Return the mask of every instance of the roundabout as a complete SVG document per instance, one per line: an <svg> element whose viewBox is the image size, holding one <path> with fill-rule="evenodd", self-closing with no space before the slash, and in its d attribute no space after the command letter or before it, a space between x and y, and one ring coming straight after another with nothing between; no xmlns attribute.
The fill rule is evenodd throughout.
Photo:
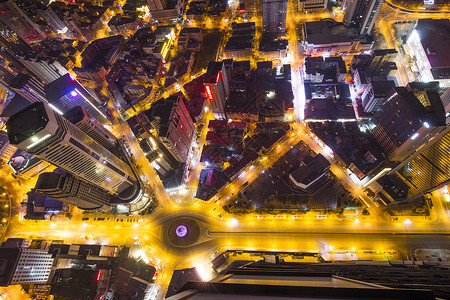
<svg viewBox="0 0 450 300"><path fill-rule="evenodd" d="M167 240L172 246L177 247L186 247L193 246L199 240L200 232L200 226L198 222L194 218L190 217L178 217L170 222L165 229L165 235Z"/></svg>

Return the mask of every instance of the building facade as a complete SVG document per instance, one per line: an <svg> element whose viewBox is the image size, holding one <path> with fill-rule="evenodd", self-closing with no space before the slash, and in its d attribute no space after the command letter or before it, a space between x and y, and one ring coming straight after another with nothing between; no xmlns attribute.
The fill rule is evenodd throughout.
<svg viewBox="0 0 450 300"><path fill-rule="evenodd" d="M205 78L204 84L206 92L207 97L211 104L212 110L215 118L220 119L226 119L225 108L226 102L229 96L229 89L228 80L226 72L224 62L209 62L208 69Z"/></svg>
<svg viewBox="0 0 450 300"><path fill-rule="evenodd" d="M63 117L51 110L49 106L41 102L33 103L33 104L9 118L7 125L10 143L76 176L103 188L112 193L120 194L129 188L135 185L136 179L131 169L128 165Z"/></svg>
<svg viewBox="0 0 450 300"><path fill-rule="evenodd" d="M76 178L71 176L66 176L55 173L46 172L39 175L35 188L40 193L53 199L59 200L65 203L73 205L85 210L95 210L99 209L109 211L111 204L111 195L105 190L95 185Z"/></svg>
<svg viewBox="0 0 450 300"><path fill-rule="evenodd" d="M93 117L99 122L103 124L108 124L109 122L103 110L101 101L96 97L95 97L76 80L71 77L69 73L46 85L44 89L49 103L53 107L54 107L62 114L76 106L81 106Z"/></svg>
<svg viewBox="0 0 450 300"><path fill-rule="evenodd" d="M382 4L384 0L347 0L344 7L345 13L343 21L346 26L351 27L355 27L359 28L359 34L362 35L366 34L370 34L374 24L377 16L381 8Z"/></svg>
<svg viewBox="0 0 450 300"><path fill-rule="evenodd" d="M22 284L42 284L48 281L53 261L52 256L46 251L38 249L29 249L23 239L9 239L4 242L0 248L0 264L1 268L0 279L0 286L4 286Z"/></svg>
<svg viewBox="0 0 450 300"><path fill-rule="evenodd" d="M263 24L263 32L268 33L284 33L286 30L286 24L287 4L287 0L262 0Z"/></svg>
<svg viewBox="0 0 450 300"><path fill-rule="evenodd" d="M34 22L31 21L29 17L25 15L23 11L19 8L13 0L4 0L0 2L0 20L5 24L11 28L23 41L30 45L41 42L45 39L45 35Z"/></svg>
<svg viewBox="0 0 450 300"><path fill-rule="evenodd" d="M372 132L375 138L384 151L390 161L403 161L414 157L437 141L438 138L448 130L445 121L445 111L437 93L427 93L427 102L421 102L414 94L403 87L396 87L388 94L386 102L375 114L372 120L373 124L373 128Z"/></svg>

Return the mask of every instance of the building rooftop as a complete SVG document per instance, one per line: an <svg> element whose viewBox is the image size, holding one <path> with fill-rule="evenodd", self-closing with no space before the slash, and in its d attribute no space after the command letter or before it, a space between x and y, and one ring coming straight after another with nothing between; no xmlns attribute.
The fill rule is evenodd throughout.
<svg viewBox="0 0 450 300"><path fill-rule="evenodd" d="M223 62L210 62L208 65L207 74L206 72L205 79L204 83L216 83L218 80L218 73L222 71L223 66Z"/></svg>
<svg viewBox="0 0 450 300"><path fill-rule="evenodd" d="M415 29L419 35L421 42L432 68L450 68L450 56L448 55L450 52L450 19L419 19Z"/></svg>
<svg viewBox="0 0 450 300"><path fill-rule="evenodd" d="M352 42L354 37L357 32L353 29L348 28L343 25L343 23L338 23L331 19L324 19L324 20L312 22L305 22L303 30L305 35L304 40L309 44L322 44L343 43L347 43Z"/></svg>

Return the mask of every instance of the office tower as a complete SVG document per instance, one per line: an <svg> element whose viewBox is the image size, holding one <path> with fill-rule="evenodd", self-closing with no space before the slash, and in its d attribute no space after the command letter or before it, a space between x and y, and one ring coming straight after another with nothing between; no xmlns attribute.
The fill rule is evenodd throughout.
<svg viewBox="0 0 450 300"><path fill-rule="evenodd" d="M446 112L446 119L447 117L446 123L449 124L450 124L450 87L449 87L445 89L445 90L441 95L440 97Z"/></svg>
<svg viewBox="0 0 450 300"><path fill-rule="evenodd" d="M299 7L298 11L303 11L307 13L322 13L326 9L328 4L328 0L299 0Z"/></svg>
<svg viewBox="0 0 450 300"><path fill-rule="evenodd" d="M116 144L116 137L110 132L102 125L93 118L85 109L80 106L75 106L75 107L66 112L63 116L78 128L106 149L111 152L117 156L119 156L118 151Z"/></svg>
<svg viewBox="0 0 450 300"><path fill-rule="evenodd" d="M422 151L436 142L438 137L446 132L445 111L437 92L427 91L425 95L419 99L415 96L413 92L403 87L395 87L387 96L387 101L375 114L372 120L372 132L375 138L391 161L401 161L415 157Z"/></svg>
<svg viewBox="0 0 450 300"><path fill-rule="evenodd" d="M395 83L390 80L385 80L381 81L374 81L367 83L363 93L361 97L363 107L365 112L375 112L383 105L387 98L388 93L395 87Z"/></svg>
<svg viewBox="0 0 450 300"><path fill-rule="evenodd" d="M14 79L16 75L13 72L2 66L0 66L0 86L8 90L9 85L11 84Z"/></svg>
<svg viewBox="0 0 450 300"><path fill-rule="evenodd" d="M409 189L408 198L413 197L418 194L430 192L445 185L450 179L450 157L449 153L450 145L450 133L448 133L435 143L416 157L405 164L400 165L399 168L394 169L392 173L397 172L401 175L401 178L408 182Z"/></svg>
<svg viewBox="0 0 450 300"><path fill-rule="evenodd" d="M127 199L133 196L136 190L136 180L131 169L128 165L66 119L52 110L46 103L36 102L9 118L6 125L10 143L62 169L71 174L100 187Z"/></svg>
<svg viewBox="0 0 450 300"><path fill-rule="evenodd" d="M99 209L107 211L111 208L111 195L105 190L95 185L74 177L61 175L56 173L47 172L40 174L35 186L36 190L46 196L78 207L85 210L95 210Z"/></svg>
<svg viewBox="0 0 450 300"><path fill-rule="evenodd" d="M156 133L156 137L172 155L178 162L185 162L188 160L188 156L196 130L193 122L181 97L174 96L167 99L162 99L152 104L151 108L145 112L145 114Z"/></svg>
<svg viewBox="0 0 450 300"><path fill-rule="evenodd" d="M81 106L92 116L98 121L103 124L109 123L107 118L101 107L102 103L87 90L68 74L65 75L50 83L45 85L44 89L49 103L62 113L64 113L76 106Z"/></svg>
<svg viewBox="0 0 450 300"><path fill-rule="evenodd" d="M20 284L39 284L46 283L48 280L53 262L53 258L46 251L38 249L32 249L26 248L26 246L21 239L9 239L0 246L0 264L1 268L0 277L0 286L4 286Z"/></svg>
<svg viewBox="0 0 450 300"><path fill-rule="evenodd" d="M127 122L133 133L139 140L139 144L149 162L150 162L160 175L165 176L172 174L180 167L182 163L178 161L159 139L152 134L153 128L150 121L144 112L136 116L129 118Z"/></svg>
<svg viewBox="0 0 450 300"><path fill-rule="evenodd" d="M52 58L44 57L31 57L30 56L21 58L22 63L28 71L41 81L47 84L52 82L69 73L66 68L62 66L59 62Z"/></svg>
<svg viewBox="0 0 450 300"><path fill-rule="evenodd" d="M158 11L165 10L167 7L167 0L147 0L148 6L150 11Z"/></svg>
<svg viewBox="0 0 450 300"><path fill-rule="evenodd" d="M263 32L268 33L284 33L286 29L287 0L263 0L262 4L263 22Z"/></svg>
<svg viewBox="0 0 450 300"><path fill-rule="evenodd" d="M351 27L355 27L359 28L359 35L370 34L370 33L375 22L377 16L382 6L383 0L348 0L345 5L345 13L343 21L344 25Z"/></svg>
<svg viewBox="0 0 450 300"><path fill-rule="evenodd" d="M43 41L45 39L45 35L37 26L34 22L32 22L14 2L13 0L0 0L0 20L9 27L24 41L29 45Z"/></svg>
<svg viewBox="0 0 450 300"><path fill-rule="evenodd" d="M67 25L63 22L65 16L61 16L63 20L56 14L51 5L48 5L45 10L43 9L38 9L37 11L38 13L46 22L52 29L55 33L60 34L58 33L63 33L65 37L71 38L73 37L72 32L68 29Z"/></svg>
<svg viewBox="0 0 450 300"><path fill-rule="evenodd" d="M215 118L220 119L226 119L225 109L225 105L227 100L229 96L229 88L227 76L225 69L225 66L223 62L209 62L208 69L205 78L204 87L205 85L206 93L207 97L211 104L212 110Z"/></svg>
<svg viewBox="0 0 450 300"><path fill-rule="evenodd" d="M398 52L394 49L380 49L378 50L374 50L372 55L372 59L370 63L369 68L372 76L373 75L387 75L391 68L390 67L395 60L397 56Z"/></svg>
<svg viewBox="0 0 450 300"><path fill-rule="evenodd" d="M19 73L13 80L9 86L13 92L22 96L32 102L47 102L46 96L42 82L34 78L27 74Z"/></svg>
<svg viewBox="0 0 450 300"><path fill-rule="evenodd" d="M4 22L0 17L0 44L2 52L2 55L7 55L8 59L12 59L16 55L27 55L33 51L31 47L19 36L15 33L13 29L10 27L8 22Z"/></svg>

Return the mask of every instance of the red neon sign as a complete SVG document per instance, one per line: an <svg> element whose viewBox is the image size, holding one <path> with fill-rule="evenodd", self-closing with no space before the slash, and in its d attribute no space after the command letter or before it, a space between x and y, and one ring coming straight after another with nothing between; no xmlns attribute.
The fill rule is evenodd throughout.
<svg viewBox="0 0 450 300"><path fill-rule="evenodd" d="M294 107L289 107L288 110L294 110Z"/></svg>
<svg viewBox="0 0 450 300"><path fill-rule="evenodd" d="M247 10L244 9L241 9L240 8L239 13L243 13Z"/></svg>
<svg viewBox="0 0 450 300"><path fill-rule="evenodd" d="M221 72L221 71L219 71L216 78L216 82L217 84L220 78Z"/></svg>
<svg viewBox="0 0 450 300"><path fill-rule="evenodd" d="M159 274L158 271L158 269L156 269L152 279L155 280Z"/></svg>
<svg viewBox="0 0 450 300"><path fill-rule="evenodd" d="M211 87L208 85L205 86L207 95L209 100L213 100L213 96L212 94Z"/></svg>
<svg viewBox="0 0 450 300"><path fill-rule="evenodd" d="M99 281L100 281L101 275L101 270L99 270L97 274L97 276L96 280Z"/></svg>

